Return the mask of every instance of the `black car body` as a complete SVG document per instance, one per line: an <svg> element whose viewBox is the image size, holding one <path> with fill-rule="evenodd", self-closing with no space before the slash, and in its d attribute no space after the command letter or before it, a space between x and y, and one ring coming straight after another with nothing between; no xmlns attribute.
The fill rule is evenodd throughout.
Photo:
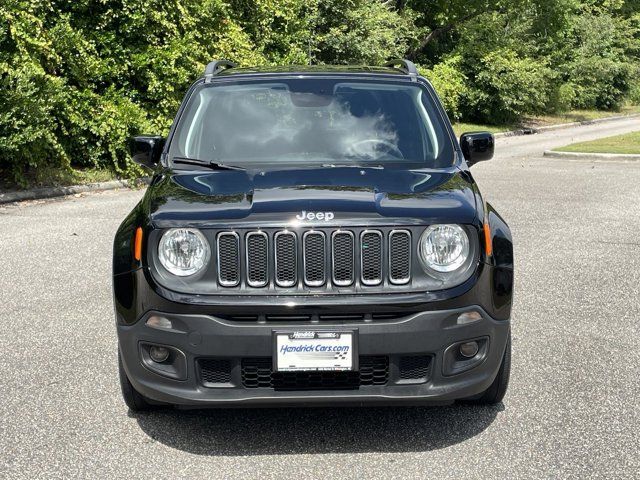
<svg viewBox="0 0 640 480"><path fill-rule="evenodd" d="M126 403L135 410L162 403L187 407L270 405L403 404L447 403L462 399L491 403L500 402L507 388L510 362L510 326L513 280L513 253L510 228L482 197L468 169L472 163L492 157L493 136L480 132L464 134L459 144L432 87L407 60L388 67L295 67L269 70L228 68L233 64L214 61L188 92L166 140L156 137L136 137L131 144L135 160L156 170L147 192L119 228L114 242L113 283L122 388ZM273 109L282 104L295 114L272 142L264 125L287 122L270 113L261 117L260 108ZM318 141L333 157L315 159L313 143ZM383 128L371 127L373 114L386 122ZM456 270L439 273L428 268L453 269L464 255ZM365 137L353 137L365 122ZM205 109L202 97L216 95ZM418 118L429 118L424 132Z"/></svg>

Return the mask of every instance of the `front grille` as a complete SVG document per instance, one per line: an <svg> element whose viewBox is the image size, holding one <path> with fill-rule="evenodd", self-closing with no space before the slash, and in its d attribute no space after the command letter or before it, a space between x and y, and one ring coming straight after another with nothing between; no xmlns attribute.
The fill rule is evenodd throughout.
<svg viewBox="0 0 640 480"><path fill-rule="evenodd" d="M227 359L199 359L200 375L203 386L216 386L216 384L223 384L231 381L231 362Z"/></svg>
<svg viewBox="0 0 640 480"><path fill-rule="evenodd" d="M412 263L413 253L412 228L402 229L366 229L362 228L346 229L329 229L274 230L268 228L259 230L221 231L215 237L215 253L218 284L222 287L249 287L253 289L292 289L300 286L341 290L352 289L359 290L406 285L412 282Z"/></svg>
<svg viewBox="0 0 640 480"><path fill-rule="evenodd" d="M239 236L234 232L223 232L218 235L217 242L218 281L223 286L228 287L237 286L240 281L240 264L239 241Z"/></svg>
<svg viewBox="0 0 640 480"><path fill-rule="evenodd" d="M311 231L305 233L303 238L304 248L304 275L305 283L310 286L320 286L324 284L326 276L325 273L326 260L325 243L325 236L323 232Z"/></svg>
<svg viewBox="0 0 640 480"><path fill-rule="evenodd" d="M263 232L251 232L247 234L246 241L247 282L252 287L264 287L268 282L268 236Z"/></svg>
<svg viewBox="0 0 640 480"><path fill-rule="evenodd" d="M333 280L336 285L341 286L347 286L352 284L354 280L354 270L355 272L354 255L355 249L353 232L337 231L332 234L333 254Z"/></svg>
<svg viewBox="0 0 640 480"><path fill-rule="evenodd" d="M279 287L290 287L296 284L297 276L297 242L296 235L291 232L284 231L282 232L277 232L275 236L275 256L276 282Z"/></svg>
<svg viewBox="0 0 640 480"><path fill-rule="evenodd" d="M372 385L383 385L387 383L389 375L389 359L385 356L360 356L359 361L359 371L327 372L274 372L272 368L272 361L271 357L247 358L241 360L241 375L242 383L245 388L272 388L276 390L307 390L330 389L355 389L361 386Z"/></svg>
<svg viewBox="0 0 640 480"><path fill-rule="evenodd" d="M364 231L361 236L361 252L362 274L362 282L366 285L376 285L382 282L382 234L378 231Z"/></svg>
<svg viewBox="0 0 640 480"><path fill-rule="evenodd" d="M411 239L410 232L405 230L395 230L389 233L389 277L391 282L395 284L405 284L410 280L411 264Z"/></svg>

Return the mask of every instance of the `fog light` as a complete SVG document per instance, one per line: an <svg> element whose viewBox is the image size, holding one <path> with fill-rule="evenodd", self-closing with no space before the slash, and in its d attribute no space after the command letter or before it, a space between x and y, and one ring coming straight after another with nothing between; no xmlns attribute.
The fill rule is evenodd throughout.
<svg viewBox="0 0 640 480"><path fill-rule="evenodd" d="M474 357L478 353L479 347L477 341L470 341L472 342L467 342L460 345L459 349L460 353L463 357L470 358Z"/></svg>
<svg viewBox="0 0 640 480"><path fill-rule="evenodd" d="M149 355L152 360L157 363L161 363L167 360L170 352L167 348L159 346L151 346L149 351Z"/></svg>

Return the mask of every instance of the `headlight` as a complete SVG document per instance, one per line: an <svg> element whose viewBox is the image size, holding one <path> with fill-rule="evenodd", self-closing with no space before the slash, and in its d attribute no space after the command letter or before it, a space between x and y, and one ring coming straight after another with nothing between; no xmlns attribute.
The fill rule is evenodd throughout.
<svg viewBox="0 0 640 480"><path fill-rule="evenodd" d="M192 275L200 271L208 264L210 257L210 247L205 237L199 230L191 228L173 228L164 233L159 243L158 257L163 267L172 274L179 276L187 276Z"/></svg>
<svg viewBox="0 0 640 480"><path fill-rule="evenodd" d="M443 224L441 225L432 225L427 228L422 235L419 242L419 258L424 269L428 272L435 272L436 276L441 276L436 274L446 274L454 272L465 264L470 254L470 245L469 238L465 230L461 226L453 224Z"/></svg>

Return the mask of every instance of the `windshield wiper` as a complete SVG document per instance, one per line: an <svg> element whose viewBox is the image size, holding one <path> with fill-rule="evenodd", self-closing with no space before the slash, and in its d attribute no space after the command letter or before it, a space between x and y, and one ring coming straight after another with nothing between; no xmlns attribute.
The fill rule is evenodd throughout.
<svg viewBox="0 0 640 480"><path fill-rule="evenodd" d="M340 168L344 167L353 168L368 168L385 169L384 165L379 164L353 163L342 164L338 163L326 163L321 165L322 167L329 168Z"/></svg>
<svg viewBox="0 0 640 480"><path fill-rule="evenodd" d="M175 156L177 157L172 157L172 162L177 163L192 165L202 166L214 170L245 170L245 168L243 167L223 164L212 161L192 158Z"/></svg>

